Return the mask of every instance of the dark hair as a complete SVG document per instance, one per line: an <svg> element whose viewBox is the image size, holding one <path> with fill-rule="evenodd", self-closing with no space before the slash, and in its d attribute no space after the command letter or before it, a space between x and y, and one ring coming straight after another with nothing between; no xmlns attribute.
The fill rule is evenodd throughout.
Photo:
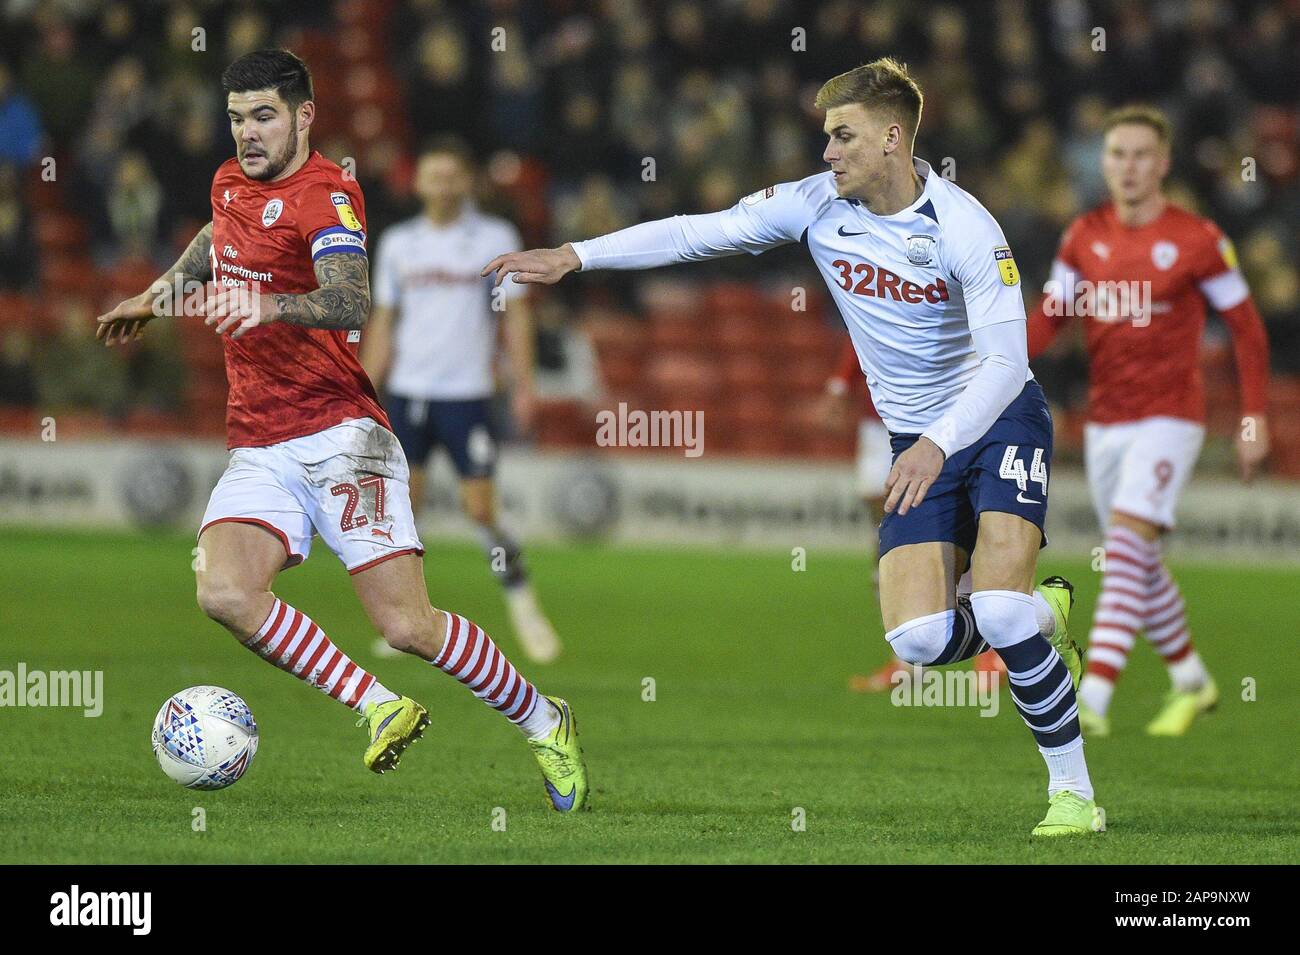
<svg viewBox="0 0 1300 955"><path fill-rule="evenodd" d="M232 62L223 72L221 80L223 89L227 92L246 92L273 88L292 110L314 97L311 75L307 65L297 56L285 49L274 50L261 50L249 53Z"/></svg>
<svg viewBox="0 0 1300 955"><path fill-rule="evenodd" d="M422 142L417 159L421 159L429 155L449 155L458 160L465 169L472 172L475 168L475 158L471 149L464 139L455 134L448 133L435 135Z"/></svg>

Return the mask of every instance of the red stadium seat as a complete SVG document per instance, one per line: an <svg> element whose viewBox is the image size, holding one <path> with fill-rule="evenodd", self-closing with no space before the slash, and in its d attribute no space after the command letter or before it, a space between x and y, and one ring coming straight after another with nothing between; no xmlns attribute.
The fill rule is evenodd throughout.
<svg viewBox="0 0 1300 955"><path fill-rule="evenodd" d="M723 381L728 392L737 395L766 389L778 376L779 372L773 365L760 356L746 352L728 355L723 366Z"/></svg>
<svg viewBox="0 0 1300 955"><path fill-rule="evenodd" d="M766 301L763 295L753 283L724 282L712 285L705 291L703 305L706 312L713 316L730 316L735 315L759 318L767 313Z"/></svg>
<svg viewBox="0 0 1300 955"><path fill-rule="evenodd" d="M661 318L650 325L649 345L657 349L688 349L702 344L704 340L700 333L698 325L694 321L677 319L665 319Z"/></svg>
<svg viewBox="0 0 1300 955"><path fill-rule="evenodd" d="M78 216L59 210L47 210L38 213L35 218L35 234L37 244L43 255L77 251L85 247L88 232L83 222Z"/></svg>
<svg viewBox="0 0 1300 955"><path fill-rule="evenodd" d="M59 255L46 258L42 271L42 277L46 287L55 294L80 293L105 286L104 278L90 259L76 256Z"/></svg>

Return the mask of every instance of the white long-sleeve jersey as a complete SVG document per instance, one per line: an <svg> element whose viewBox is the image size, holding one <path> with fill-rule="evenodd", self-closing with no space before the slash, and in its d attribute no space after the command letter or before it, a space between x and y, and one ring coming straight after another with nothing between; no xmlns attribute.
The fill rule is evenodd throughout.
<svg viewBox="0 0 1300 955"><path fill-rule="evenodd" d="M924 160L914 159L914 167L925 183L919 198L900 212L886 216L872 214L860 200L838 197L830 171L753 193L728 210L710 214L677 216L636 226L572 245L584 269L640 269L748 252L755 255L783 244L805 241L846 323L876 408L890 432L929 436L948 456L980 439L1030 378L1025 337L1025 314L1015 262L998 223L970 194L936 174Z"/></svg>

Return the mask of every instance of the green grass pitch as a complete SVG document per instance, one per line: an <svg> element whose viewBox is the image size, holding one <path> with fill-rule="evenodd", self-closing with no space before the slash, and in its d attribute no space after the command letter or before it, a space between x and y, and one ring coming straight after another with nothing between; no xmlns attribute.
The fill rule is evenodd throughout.
<svg viewBox="0 0 1300 955"><path fill-rule="evenodd" d="M516 731L443 674L412 658L377 660L368 651L373 635L338 561L325 549L279 579L277 592L317 620L337 643L391 687L422 700L434 724L397 773L375 777L361 766L364 733L343 708L240 648L194 606L189 537L4 532L0 560L6 571L0 669L103 669L105 709L98 719L55 708L0 708L0 862L927 862L1237 863L1294 861L1300 854L1300 824L1294 815L1297 688L1295 569L1178 566L1194 632L1224 695L1219 709L1182 740L1149 740L1141 731L1167 684L1151 650L1139 645L1117 694L1114 737L1089 743L1088 756L1110 831L1098 838L1038 844L1027 835L1045 807L1045 767L1004 692L996 719L963 708L905 708L847 692L848 674L879 663L885 652L864 558L809 552L806 571L793 572L789 554L624 551L593 546L535 547L530 558L539 593L566 642L567 654L550 668L523 666L544 691L565 695L575 706L593 782L593 812L565 818L549 811L534 764ZM223 793L191 792L165 779L149 751L150 720L169 693L200 682L226 685L249 701L261 729L261 746L248 776ZM495 583L474 547L434 545L425 563L433 601L479 621L520 663ZM1085 634L1099 578L1083 564L1048 552L1039 570L1073 576L1079 587L1076 627ZM1245 678L1256 680L1256 701L1242 701ZM206 812L206 831L192 831L195 807ZM654 679L655 701L642 700L645 678ZM804 832L791 826L797 808L806 816Z"/></svg>

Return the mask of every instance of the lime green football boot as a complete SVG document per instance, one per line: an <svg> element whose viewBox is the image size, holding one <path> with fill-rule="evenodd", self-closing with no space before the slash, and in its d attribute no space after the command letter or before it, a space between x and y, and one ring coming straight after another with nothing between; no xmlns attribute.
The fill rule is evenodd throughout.
<svg viewBox="0 0 1300 955"><path fill-rule="evenodd" d="M1055 629L1049 641L1064 661L1070 674L1074 689L1078 689L1083 671L1082 652L1078 645L1069 635L1069 616L1075 601L1073 584L1061 576L1052 576L1045 579L1035 589L1047 602L1055 619Z"/></svg>
<svg viewBox="0 0 1300 955"><path fill-rule="evenodd" d="M1085 739L1092 739L1108 737L1111 733L1111 724L1108 716L1094 711L1090 708L1081 699L1077 701L1078 717L1082 734Z"/></svg>
<svg viewBox="0 0 1300 955"><path fill-rule="evenodd" d="M363 756L364 765L372 771L380 774L396 768L405 749L421 735L430 722L427 711L422 705L407 697L402 697L396 700L369 705L357 725L368 724L370 742Z"/></svg>
<svg viewBox="0 0 1300 955"><path fill-rule="evenodd" d="M543 774L545 789L555 812L567 813L590 808L587 802L589 789L587 769L578 740L576 721L567 702L559 697L543 696L559 712L560 722L546 737L528 740Z"/></svg>
<svg viewBox="0 0 1300 955"><path fill-rule="evenodd" d="M1075 836L1105 831L1105 812L1091 800L1086 800L1068 790L1062 790L1051 798L1046 816L1032 831L1032 835L1038 837Z"/></svg>
<svg viewBox="0 0 1300 955"><path fill-rule="evenodd" d="M1217 687L1212 679L1208 679L1200 689L1193 691L1180 691L1174 688L1169 691L1159 712L1146 728L1147 734L1152 736L1175 737L1184 735L1198 716L1214 709L1217 704L1219 695Z"/></svg>

